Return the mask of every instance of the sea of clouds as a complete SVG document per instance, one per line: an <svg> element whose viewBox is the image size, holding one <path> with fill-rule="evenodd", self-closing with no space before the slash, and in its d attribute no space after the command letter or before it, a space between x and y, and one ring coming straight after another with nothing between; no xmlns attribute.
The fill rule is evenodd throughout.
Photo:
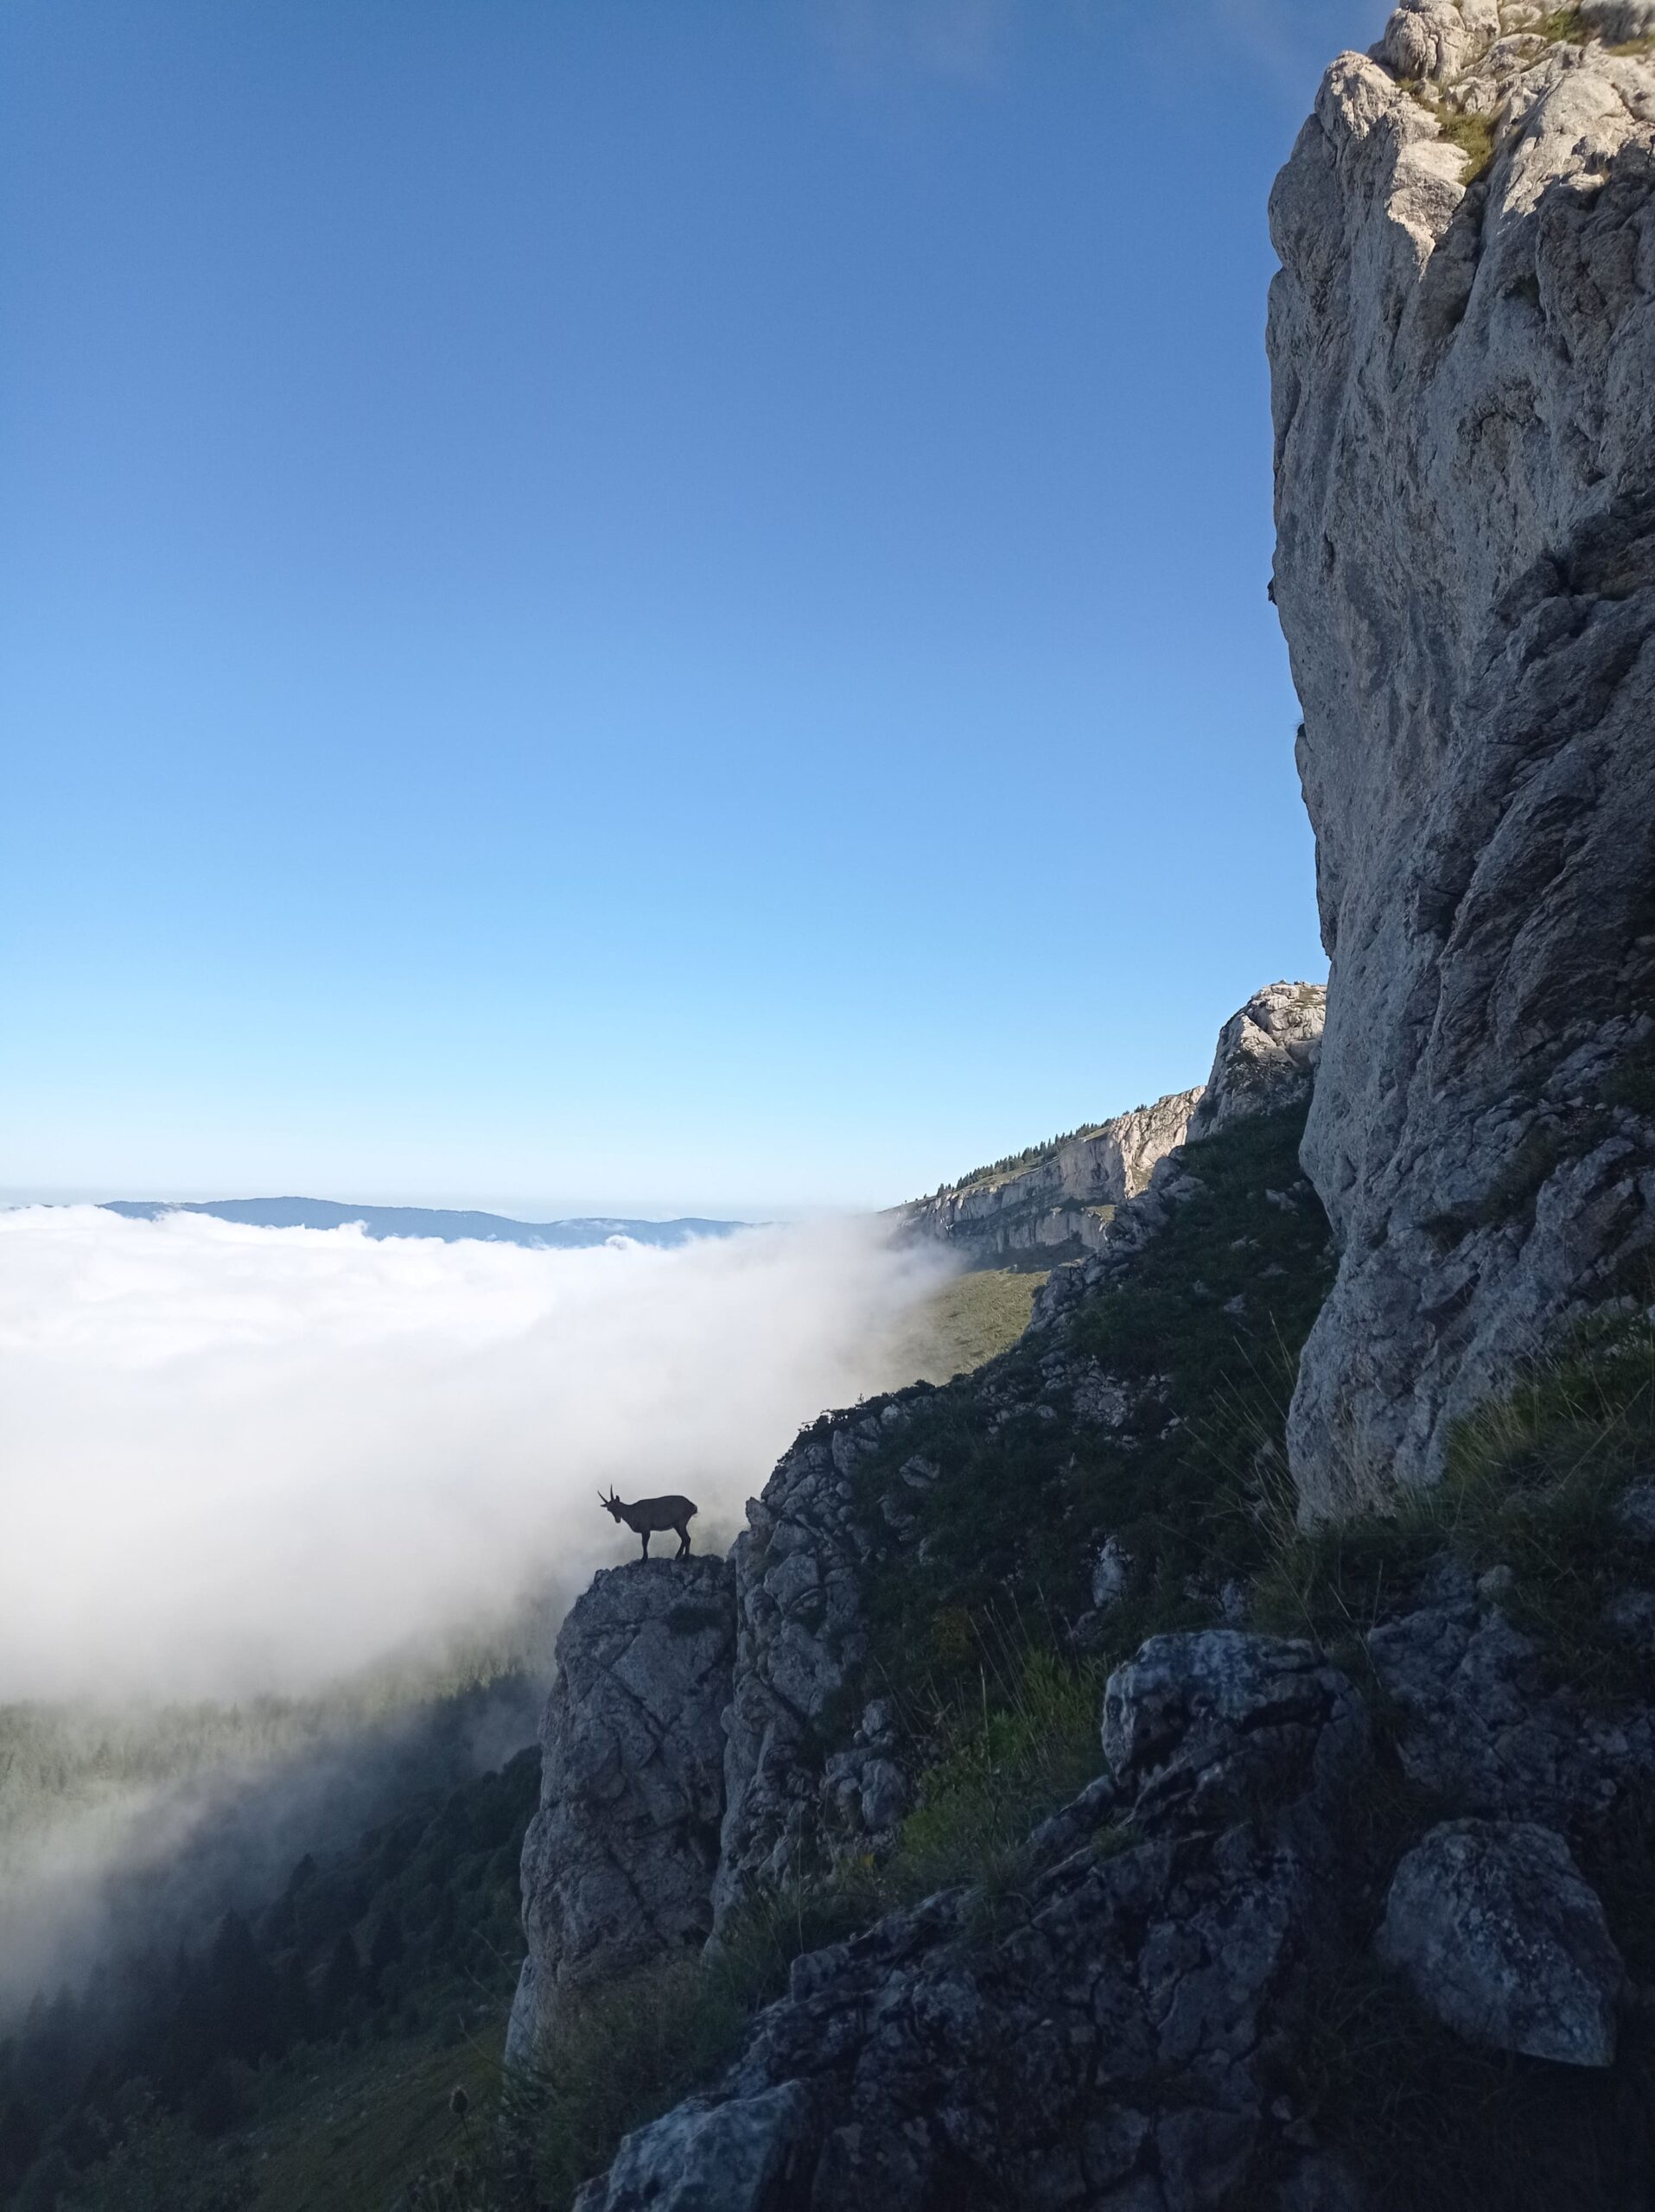
<svg viewBox="0 0 1655 2212"><path fill-rule="evenodd" d="M238 1226L195 1214L131 1222L88 1205L0 1212L0 1425L6 1439L6 1543L0 1550L0 1704L33 1699L213 1699L302 1694L498 1616L536 1587L573 1588L597 1566L632 1557L636 1541L600 1511L596 1492L614 1484L623 1497L684 1491L698 1501L697 1548L724 1540L801 1421L889 1382L890 1343L939 1278L936 1256L894 1247L875 1223L842 1219L752 1230L667 1252L625 1243L570 1252Z"/></svg>

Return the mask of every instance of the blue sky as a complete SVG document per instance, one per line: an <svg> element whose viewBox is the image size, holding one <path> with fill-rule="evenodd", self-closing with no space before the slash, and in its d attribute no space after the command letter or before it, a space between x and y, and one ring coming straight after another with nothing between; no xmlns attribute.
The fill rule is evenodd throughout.
<svg viewBox="0 0 1655 2212"><path fill-rule="evenodd" d="M1323 972L1290 744L1296 711L1270 607L1265 195L1329 57L1377 35L1385 9L1346 0L9 0L0 20L0 265L11 331L0 367L0 712L7 734L0 905L5 956L0 1174L11 1189L188 1195L275 1192L539 1207L754 1210L897 1199L1004 1149L1201 1078L1219 1021L1263 981Z"/></svg>

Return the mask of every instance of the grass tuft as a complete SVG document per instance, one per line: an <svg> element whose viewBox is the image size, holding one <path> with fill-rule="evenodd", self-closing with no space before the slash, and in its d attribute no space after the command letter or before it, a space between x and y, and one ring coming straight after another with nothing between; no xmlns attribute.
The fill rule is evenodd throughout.
<svg viewBox="0 0 1655 2212"><path fill-rule="evenodd" d="M1535 1637L1551 1671L1589 1696L1611 1699L1647 1692L1647 1661L1607 1616L1613 1600L1630 1588L1655 1587L1655 1544L1640 1543L1620 1525L1616 1509L1634 1479L1655 1477L1655 1326L1644 1312L1601 1314L1579 1327L1556 1357L1537 1364L1512 1389L1460 1423L1451 1440L1442 1483L1404 1500L1391 1515L1372 1514L1308 1531L1278 1526L1278 1551L1253 1593L1257 1624L1276 1632L1312 1636L1345 1656L1378 1621L1403 1609L1426 1571L1447 1552L1477 1573L1504 1566L1514 1577L1506 1608L1518 1625Z"/></svg>
<svg viewBox="0 0 1655 2212"><path fill-rule="evenodd" d="M878 1878L892 1903L909 1902L960 1883L972 1882L993 1891L1014 1881L1022 1847L1034 1824L1076 1796L1103 1768L1098 1728L1102 1683L1095 1667L1067 1664L1048 1651L1031 1649L992 1683L983 1672L980 1710L957 1714L946 1726L947 1750L921 1777L917 1806L903 1823L896 1851Z"/></svg>

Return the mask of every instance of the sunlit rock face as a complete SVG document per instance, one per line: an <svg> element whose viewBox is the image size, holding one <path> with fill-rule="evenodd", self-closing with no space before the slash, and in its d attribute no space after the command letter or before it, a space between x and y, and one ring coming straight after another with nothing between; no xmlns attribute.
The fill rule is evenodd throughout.
<svg viewBox="0 0 1655 2212"><path fill-rule="evenodd" d="M1272 233L1283 265L1270 302L1278 532L1274 590L1304 712L1298 763L1317 839L1321 928L1332 963L1326 1034L1303 1156L1343 1248L1337 1285L1307 1347L1291 1417L1291 1458L1306 1513L1314 1518L1438 1475L1449 1425L1578 1311L1645 1281L1655 1189L1655 72L1650 50L1614 51L1601 39L1647 35L1637 7L1587 10L1586 43L1556 41L1538 6L1416 0L1393 15L1380 48L1336 60L1271 198Z"/></svg>
<svg viewBox="0 0 1655 2212"><path fill-rule="evenodd" d="M1326 1009L1326 988L1311 983L1283 982L1264 987L1223 1025L1211 1071L1186 1132L1192 1141L1206 1138L1249 1116L1302 1105L1310 1094L1320 1054Z"/></svg>
<svg viewBox="0 0 1655 2212"><path fill-rule="evenodd" d="M1059 1262L1104 1247L1113 1209L1145 1189L1158 1162L1183 1141L1202 1093L1200 1086L1157 1099L1041 1149L1024 1164L1004 1171L987 1170L960 1185L901 1209L902 1225L910 1232L949 1243L975 1266Z"/></svg>

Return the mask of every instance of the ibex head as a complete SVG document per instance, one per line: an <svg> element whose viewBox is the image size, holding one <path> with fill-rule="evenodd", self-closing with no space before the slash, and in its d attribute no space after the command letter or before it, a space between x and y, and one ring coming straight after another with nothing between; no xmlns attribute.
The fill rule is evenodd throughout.
<svg viewBox="0 0 1655 2212"><path fill-rule="evenodd" d="M600 1503L618 1524L622 1519L623 1509L612 1487L608 1498L600 1491Z"/></svg>

